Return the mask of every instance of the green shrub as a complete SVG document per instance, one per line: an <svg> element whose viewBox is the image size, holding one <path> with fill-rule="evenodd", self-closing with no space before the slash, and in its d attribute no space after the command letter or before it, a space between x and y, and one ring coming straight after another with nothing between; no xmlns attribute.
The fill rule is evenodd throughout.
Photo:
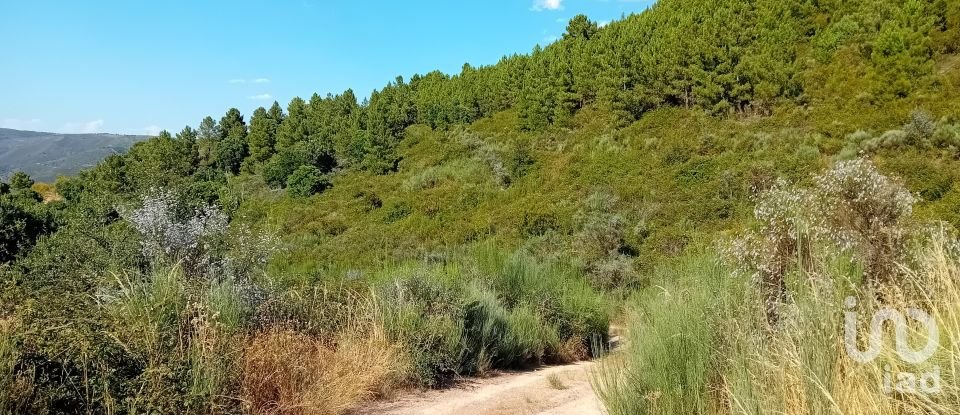
<svg viewBox="0 0 960 415"><path fill-rule="evenodd" d="M559 230L560 225L555 214L540 211L542 212L529 212L524 214L520 225L522 233L526 236L532 237L545 235L550 232Z"/></svg>
<svg viewBox="0 0 960 415"><path fill-rule="evenodd" d="M30 189L35 182L30 176L25 173L21 171L17 171L12 174L9 179L9 184L11 189L15 191L26 190Z"/></svg>
<svg viewBox="0 0 960 415"><path fill-rule="evenodd" d="M615 210L620 198L610 192L598 191L591 194L584 203L582 208L575 217L580 229L574 236L572 250L582 262L582 267L590 276L592 281L596 286L606 289L630 286L635 283L637 277L634 269L634 260L631 255L632 249L626 244L627 230L626 218Z"/></svg>
<svg viewBox="0 0 960 415"><path fill-rule="evenodd" d="M462 363L463 301L459 286L448 284L428 273L400 276L380 282L377 298L384 313L386 330L404 349L412 367L407 379L415 384L431 387L443 385L462 372Z"/></svg>
<svg viewBox="0 0 960 415"><path fill-rule="evenodd" d="M264 166L261 173L266 183L276 189L286 185L289 177L301 166L310 166L315 167L323 173L328 173L334 168L336 163L330 149L321 143L313 141L297 142L291 146L282 149L270 158Z"/></svg>
<svg viewBox="0 0 960 415"><path fill-rule="evenodd" d="M474 286L467 295L463 311L463 331L461 337L463 348L462 352L461 369L466 374L487 372L502 355L502 348L509 329L508 313L494 293Z"/></svg>
<svg viewBox="0 0 960 415"><path fill-rule="evenodd" d="M630 300L634 314L627 340L630 348L602 365L594 383L599 396L610 413L615 415L654 414L695 414L712 413L711 409L718 409L711 393L715 385L710 382L714 367L714 339L722 334L719 329L717 316L725 294L725 286L729 278L727 270L717 265L717 261L709 256L699 255L681 259L676 266L658 270L654 279L654 285Z"/></svg>
<svg viewBox="0 0 960 415"><path fill-rule="evenodd" d="M910 115L909 121L904 125L903 130L911 143L917 145L929 144L929 141L932 137L937 127L937 123L931 114L921 109L915 109Z"/></svg>
<svg viewBox="0 0 960 415"><path fill-rule="evenodd" d="M329 180L317 167L304 165L299 167L287 178L286 185L289 194L294 197L308 197L318 193L322 192L330 186Z"/></svg>
<svg viewBox="0 0 960 415"><path fill-rule="evenodd" d="M591 289L583 277L572 270L541 263L521 253L508 254L490 245L482 245L471 255L458 255L446 260L444 265L413 264L385 270L371 279L379 283L377 299L386 316L386 327L396 341L404 347L413 367L410 381L427 386L442 385L454 376L482 373L491 369L525 367L546 362L565 362L586 357L592 347L605 345L608 328L608 316L605 302L597 292Z"/></svg>
<svg viewBox="0 0 960 415"><path fill-rule="evenodd" d="M507 367L525 367L542 363L548 357L554 357L559 355L560 344L559 333L555 328L546 324L532 309L528 304L512 309L507 319L507 331L499 347L498 360L500 366Z"/></svg>
<svg viewBox="0 0 960 415"><path fill-rule="evenodd" d="M22 252L29 250L40 237L55 230L55 223L51 215L40 205L15 199L5 195L0 195L0 264L12 260Z"/></svg>
<svg viewBox="0 0 960 415"><path fill-rule="evenodd" d="M511 182L515 182L527 174L532 169L536 162L532 152L530 140L516 140L508 150L507 165L507 169L511 178Z"/></svg>
<svg viewBox="0 0 960 415"><path fill-rule="evenodd" d="M411 214L413 210L410 204L406 201L402 201L397 203L394 203L387 207L386 212L384 219L385 223L392 223L396 222L405 218Z"/></svg>

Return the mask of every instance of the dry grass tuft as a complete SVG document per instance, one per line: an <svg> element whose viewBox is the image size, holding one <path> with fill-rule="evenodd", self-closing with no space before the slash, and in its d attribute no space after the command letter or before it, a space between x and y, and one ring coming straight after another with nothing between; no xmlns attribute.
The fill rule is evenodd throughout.
<svg viewBox="0 0 960 415"><path fill-rule="evenodd" d="M582 338L575 336L562 341L559 345L556 356L558 363L567 363L588 360L591 356Z"/></svg>
<svg viewBox="0 0 960 415"><path fill-rule="evenodd" d="M547 377L547 380L551 388L558 390L564 390L569 388L563 381L558 374L552 374Z"/></svg>
<svg viewBox="0 0 960 415"><path fill-rule="evenodd" d="M30 188L41 196L44 203L56 202L64 200L62 196L58 193L55 187L49 184L45 183L36 183Z"/></svg>
<svg viewBox="0 0 960 415"><path fill-rule="evenodd" d="M273 330L255 336L249 342L244 353L242 381L243 398L251 412L258 414L305 414L330 415L343 413L365 400L384 392L392 386L398 363L399 354L397 348L390 344L380 335L345 335L334 345L326 343L316 338L289 330Z"/></svg>

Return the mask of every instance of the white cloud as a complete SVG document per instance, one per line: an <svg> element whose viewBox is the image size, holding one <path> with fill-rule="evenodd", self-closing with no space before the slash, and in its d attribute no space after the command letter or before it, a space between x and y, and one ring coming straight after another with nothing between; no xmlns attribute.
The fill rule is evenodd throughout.
<svg viewBox="0 0 960 415"><path fill-rule="evenodd" d="M41 120L37 118L25 119L8 118L6 119L0 120L0 128L5 128L23 130L35 130L40 124Z"/></svg>
<svg viewBox="0 0 960 415"><path fill-rule="evenodd" d="M63 126L62 131L66 133L95 133L100 132L104 124L104 120L100 119L84 122L68 122Z"/></svg>
<svg viewBox="0 0 960 415"><path fill-rule="evenodd" d="M265 93L261 94L250 96L247 98L254 100L261 100L265 101L273 99L272 95L268 93Z"/></svg>
<svg viewBox="0 0 960 415"><path fill-rule="evenodd" d="M257 78L253 80L250 82L257 84L261 84L270 83L271 81L270 79L266 78Z"/></svg>
<svg viewBox="0 0 960 415"><path fill-rule="evenodd" d="M552 10L563 10L562 0L535 0L531 10L535 11Z"/></svg>
<svg viewBox="0 0 960 415"><path fill-rule="evenodd" d="M153 136L157 136L162 130L162 128L156 125L149 125L151 126L144 127L143 130L146 134L146 135Z"/></svg>

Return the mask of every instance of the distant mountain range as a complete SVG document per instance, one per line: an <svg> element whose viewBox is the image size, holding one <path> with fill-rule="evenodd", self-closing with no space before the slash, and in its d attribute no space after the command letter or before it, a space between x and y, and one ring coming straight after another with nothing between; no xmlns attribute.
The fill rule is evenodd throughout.
<svg viewBox="0 0 960 415"><path fill-rule="evenodd" d="M0 128L0 177L7 178L12 172L23 171L31 175L36 181L51 182L58 176L75 174L81 170L93 166L110 154L125 152L136 142L149 137L145 136L108 134L62 134L17 130Z"/></svg>

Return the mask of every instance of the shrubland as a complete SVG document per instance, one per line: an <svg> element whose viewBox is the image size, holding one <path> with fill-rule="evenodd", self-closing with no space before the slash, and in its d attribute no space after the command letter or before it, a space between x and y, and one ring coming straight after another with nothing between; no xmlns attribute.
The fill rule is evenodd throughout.
<svg viewBox="0 0 960 415"><path fill-rule="evenodd" d="M612 414L711 413L715 414L806 413L868 414L957 413L956 361L958 357L957 290L958 239L955 231L938 224L916 222L910 213L914 201L899 183L878 173L868 161L856 160L839 163L813 180L816 193L805 187L775 188L762 195L756 211L756 224L735 239L724 242L725 248L691 253L655 274L656 285L632 297L634 330L630 335L631 349L609 360L594 380L598 392ZM912 309L929 316L935 330L918 323L903 326L903 346L895 324L869 319L873 313ZM904 346L919 351L929 347L929 359L904 360ZM871 357L863 361L854 360L859 352Z"/></svg>
<svg viewBox="0 0 960 415"><path fill-rule="evenodd" d="M960 11L952 2L662 1L650 9L601 27L582 15L572 19L562 40L492 65L399 78L360 101L352 91L258 109L248 121L236 108L175 134L164 132L73 177L58 178L52 190L19 173L0 189L0 412L343 413L364 401L410 387L443 387L463 376L588 358L604 351L611 318L626 316L629 340L595 382L611 413L791 413L949 411L957 396L953 388L933 400L877 394L877 367L854 366L841 355L842 299L854 294L865 311L885 304L921 306L935 312L946 339L956 339L954 228L960 224L958 58ZM954 340L944 340L939 355L945 385L953 379Z"/></svg>

